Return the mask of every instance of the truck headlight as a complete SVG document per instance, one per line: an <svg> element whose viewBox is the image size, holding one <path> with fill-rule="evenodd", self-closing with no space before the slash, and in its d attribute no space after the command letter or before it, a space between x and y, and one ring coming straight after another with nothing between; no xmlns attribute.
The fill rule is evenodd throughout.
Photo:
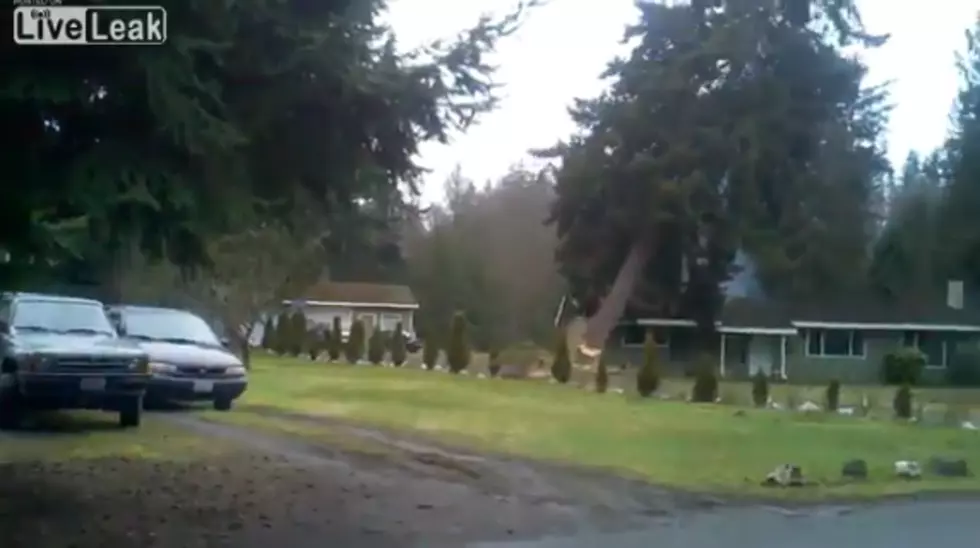
<svg viewBox="0 0 980 548"><path fill-rule="evenodd" d="M164 363L156 362L149 362L148 366L150 373L163 374L172 374L177 372L177 367L173 365Z"/></svg>
<svg viewBox="0 0 980 548"><path fill-rule="evenodd" d="M226 375L233 376L244 376L246 373L246 369L241 366L233 366L226 369Z"/></svg>
<svg viewBox="0 0 980 548"><path fill-rule="evenodd" d="M148 359L144 358L139 358L130 363L130 369L136 372L140 373L145 374L149 372L149 363Z"/></svg>

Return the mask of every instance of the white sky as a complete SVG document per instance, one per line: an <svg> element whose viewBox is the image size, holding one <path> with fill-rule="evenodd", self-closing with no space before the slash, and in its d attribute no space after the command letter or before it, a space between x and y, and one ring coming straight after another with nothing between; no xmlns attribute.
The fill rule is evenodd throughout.
<svg viewBox="0 0 980 548"><path fill-rule="evenodd" d="M637 19L632 0L606 0L601 4L584 0L553 0L534 11L520 31L503 42L494 58L498 68L497 81L504 85L501 105L465 134L455 136L449 145L428 144L422 151L421 164L433 170L423 186L423 203L442 200L442 182L458 162L465 175L478 181L500 178L512 164L529 159L528 149L548 147L575 129L565 110L575 97L592 97L602 89L598 75L613 56L623 51L620 41L625 26ZM907 0L858 0L866 26L874 33L892 33L888 44L867 54L871 83L890 81L893 106L889 133L890 157L899 166L910 150L931 150L946 136L950 111L958 85L953 54L965 47L964 31L972 26L980 6L977 0L933 0L926 6ZM388 20L393 25L402 45L408 47L436 38L452 36L456 32L472 25L482 12L501 13L513 8L515 0L392 0Z"/></svg>

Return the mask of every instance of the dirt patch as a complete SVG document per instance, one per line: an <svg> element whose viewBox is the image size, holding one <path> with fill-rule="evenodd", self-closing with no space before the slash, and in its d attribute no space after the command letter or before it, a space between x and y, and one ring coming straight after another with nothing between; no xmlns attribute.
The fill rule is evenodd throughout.
<svg viewBox="0 0 980 548"><path fill-rule="evenodd" d="M685 510L713 508L727 501L714 496L682 492L649 484L644 481L595 469L556 463L535 461L498 454L475 453L433 441L409 432L361 426L340 419L291 413L269 408L249 406L247 414L288 422L280 424L300 423L330 434L326 443L331 447L343 446L358 447L368 442L371 460L389 468L399 468L416 475L467 485L484 493L526 501L531 504L547 504L580 510L595 521L597 516L615 516L613 527L631 522L634 517L662 516ZM279 437L277 443L295 444L314 436L300 434L286 438ZM182 420L200 421L196 417L186 416ZM346 452L348 458L360 451Z"/></svg>

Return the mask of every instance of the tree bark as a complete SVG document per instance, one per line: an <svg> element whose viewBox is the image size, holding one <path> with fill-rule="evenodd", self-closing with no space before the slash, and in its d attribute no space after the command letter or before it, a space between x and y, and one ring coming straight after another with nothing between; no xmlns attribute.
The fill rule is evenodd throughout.
<svg viewBox="0 0 980 548"><path fill-rule="evenodd" d="M600 356L606 341L609 335L622 316L629 300L648 260L651 252L650 241L638 240L632 246L626 259L619 270L607 296L601 302L599 308L593 316L588 318L584 337L578 348L579 354L589 359L596 359Z"/></svg>

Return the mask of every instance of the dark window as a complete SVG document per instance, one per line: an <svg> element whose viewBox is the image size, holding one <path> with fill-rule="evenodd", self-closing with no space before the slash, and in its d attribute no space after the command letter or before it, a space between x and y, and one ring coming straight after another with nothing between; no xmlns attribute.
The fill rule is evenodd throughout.
<svg viewBox="0 0 980 548"><path fill-rule="evenodd" d="M624 346L643 345L645 336L645 330L642 326L636 325L627 325L622 327L622 343Z"/></svg>
<svg viewBox="0 0 980 548"><path fill-rule="evenodd" d="M807 337L808 347L808 354L813 355L821 355L823 346L823 332L818 330L810 330Z"/></svg>
<svg viewBox="0 0 980 548"><path fill-rule="evenodd" d="M860 331L833 329L826 330L812 330L808 332L808 354L812 356L843 357L860 357L864 355L864 346L863 335Z"/></svg>

